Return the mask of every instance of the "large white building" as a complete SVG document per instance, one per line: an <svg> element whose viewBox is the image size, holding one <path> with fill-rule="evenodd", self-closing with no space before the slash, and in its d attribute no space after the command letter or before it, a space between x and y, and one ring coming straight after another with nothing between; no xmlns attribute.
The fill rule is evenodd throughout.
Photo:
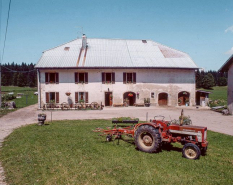
<svg viewBox="0 0 233 185"><path fill-rule="evenodd" d="M106 106L122 104L126 101L130 105L144 103L144 99L150 99L151 106L157 106L162 105L175 106L188 102L190 106L195 104L195 70L197 67L188 54L182 52L168 47L150 40L133 40L111 39L88 39L84 34L81 39L77 39L44 52L36 66L38 73L38 88L39 108L51 101L58 103L69 102L76 103L83 101L87 103L96 102L101 103Z"/></svg>

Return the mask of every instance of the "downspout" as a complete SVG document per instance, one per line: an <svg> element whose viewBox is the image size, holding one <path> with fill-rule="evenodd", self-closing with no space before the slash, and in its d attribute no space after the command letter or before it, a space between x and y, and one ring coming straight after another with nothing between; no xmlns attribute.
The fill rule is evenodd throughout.
<svg viewBox="0 0 233 185"><path fill-rule="evenodd" d="M40 77L40 72L38 68L37 73L38 87L38 109L42 108L41 107L41 85L40 80L41 82Z"/></svg>

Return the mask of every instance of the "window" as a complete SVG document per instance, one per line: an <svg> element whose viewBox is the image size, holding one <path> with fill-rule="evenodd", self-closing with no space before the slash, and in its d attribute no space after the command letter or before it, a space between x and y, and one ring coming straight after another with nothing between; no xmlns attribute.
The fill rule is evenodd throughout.
<svg viewBox="0 0 233 185"><path fill-rule="evenodd" d="M84 72L86 73L80 73L76 72L75 75L75 83L83 83L88 84L88 73Z"/></svg>
<svg viewBox="0 0 233 185"><path fill-rule="evenodd" d="M128 83L132 83L136 84L136 73L128 73L124 72L123 75L123 82L124 84Z"/></svg>
<svg viewBox="0 0 233 185"><path fill-rule="evenodd" d="M106 84L110 83L115 84L115 73L107 73L103 72L102 75L102 84L108 83Z"/></svg>
<svg viewBox="0 0 233 185"><path fill-rule="evenodd" d="M51 102L55 103L59 103L59 92L46 92L46 103L51 103Z"/></svg>
<svg viewBox="0 0 233 185"><path fill-rule="evenodd" d="M151 98L154 98L154 92L151 92Z"/></svg>
<svg viewBox="0 0 233 185"><path fill-rule="evenodd" d="M88 103L88 92L75 92L75 103L79 103L83 102L84 103Z"/></svg>
<svg viewBox="0 0 233 185"><path fill-rule="evenodd" d="M64 49L65 51L69 51L70 47L65 47Z"/></svg>
<svg viewBox="0 0 233 185"><path fill-rule="evenodd" d="M59 73L45 73L45 82L46 84L51 83L57 83L58 85L59 81Z"/></svg>

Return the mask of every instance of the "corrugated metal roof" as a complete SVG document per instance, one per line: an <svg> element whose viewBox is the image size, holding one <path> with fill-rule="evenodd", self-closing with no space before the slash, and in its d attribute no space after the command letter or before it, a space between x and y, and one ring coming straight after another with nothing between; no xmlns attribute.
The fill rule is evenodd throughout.
<svg viewBox="0 0 233 185"><path fill-rule="evenodd" d="M140 40L133 40L111 39L91 39L87 39L88 46L85 59L85 51L80 52L82 45L82 39L77 39L70 42L49 50L45 51L35 67L38 68L63 68L96 67L121 67L128 68L132 67L163 68L189 68L191 69L198 68L197 66L187 54L177 50L168 47L150 40L145 43ZM65 50L65 47L69 47L69 50Z"/></svg>
<svg viewBox="0 0 233 185"><path fill-rule="evenodd" d="M233 55L231 55L231 56L222 66L218 71L221 72L226 72L230 69L229 68L233 63Z"/></svg>

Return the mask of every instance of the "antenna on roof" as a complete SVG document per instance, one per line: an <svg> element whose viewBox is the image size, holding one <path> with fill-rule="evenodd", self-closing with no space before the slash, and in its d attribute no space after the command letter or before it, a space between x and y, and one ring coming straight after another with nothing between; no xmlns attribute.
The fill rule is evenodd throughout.
<svg viewBox="0 0 233 185"><path fill-rule="evenodd" d="M75 27L80 29L78 30L82 30L77 32L77 33L82 35L81 36L82 38L83 34L83 27L79 26L77 26ZM76 37L79 38L79 36Z"/></svg>

